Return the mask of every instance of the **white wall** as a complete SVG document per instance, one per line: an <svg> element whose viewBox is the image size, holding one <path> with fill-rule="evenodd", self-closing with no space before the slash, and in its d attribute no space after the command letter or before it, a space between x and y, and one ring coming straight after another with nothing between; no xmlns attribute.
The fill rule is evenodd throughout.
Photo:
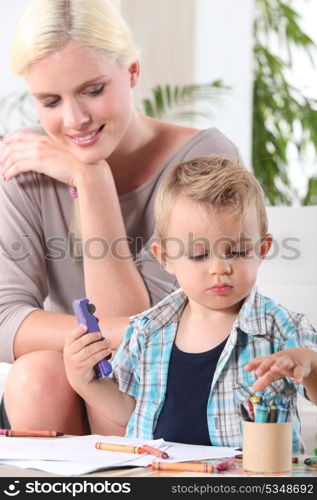
<svg viewBox="0 0 317 500"><path fill-rule="evenodd" d="M247 165L250 163L251 143L252 69L252 12L253 0L244 0L240 2L232 0L153 0L121 0L122 12L132 28L136 41L142 49L143 59L143 70L140 89L136 93L137 100L147 94L157 84L175 84L201 83L221 79L233 89L225 96L221 96L213 105L214 113L213 125L219 128L238 145ZM201 121L200 127L211 126L205 121Z"/></svg>
<svg viewBox="0 0 317 500"><path fill-rule="evenodd" d="M148 94L157 83L170 83L179 84L192 82L194 75L195 29L195 14L198 4L197 0L121 0L121 11L131 28L136 43L141 49L142 68L140 85L136 95L137 99Z"/></svg>
<svg viewBox="0 0 317 500"><path fill-rule="evenodd" d="M197 0L196 36L195 65L195 81L208 81L219 77L232 88L229 94L218 103L214 124L236 143L239 147L247 166L250 165L251 157L252 97L253 76L252 71L252 44L253 0L238 1L234 0Z"/></svg>

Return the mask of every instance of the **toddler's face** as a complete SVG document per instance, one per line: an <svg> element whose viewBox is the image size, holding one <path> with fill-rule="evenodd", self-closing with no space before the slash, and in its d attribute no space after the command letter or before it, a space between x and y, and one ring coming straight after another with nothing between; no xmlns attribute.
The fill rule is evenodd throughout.
<svg viewBox="0 0 317 500"><path fill-rule="evenodd" d="M255 283L258 269L262 259L270 248L271 235L261 238L257 213L255 207L250 207L242 217L227 210L207 209L190 200L181 198L174 205L168 226L166 238L166 268L171 274L175 274L181 287L192 302L198 305L211 310L222 310L230 312L236 312L240 309L241 303Z"/></svg>

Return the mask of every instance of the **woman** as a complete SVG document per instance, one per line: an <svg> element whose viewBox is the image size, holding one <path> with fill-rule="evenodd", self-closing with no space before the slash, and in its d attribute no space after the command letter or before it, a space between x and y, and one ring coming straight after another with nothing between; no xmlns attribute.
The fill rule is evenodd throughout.
<svg viewBox="0 0 317 500"><path fill-rule="evenodd" d="M87 296L96 307L102 331L114 348L118 347L128 316L149 308L178 286L156 262L149 249L153 230L153 201L160 179L172 164L196 156L212 153L236 158L239 153L232 143L216 129L200 130L178 126L149 118L136 110L133 104L133 89L138 83L140 67L138 60L139 52L132 40L127 26L108 0L36 0L24 15L17 29L12 48L12 67L14 72L24 77L29 91L33 97L41 126L39 130L24 130L11 133L4 140L2 146L2 181L0 185L0 211L2 217L0 277L0 345L3 361L14 362L6 383L1 427L24 428L53 428L68 434L99 433L119 433L119 428L87 407L67 383L62 356L65 334L76 325L71 306L73 299Z"/></svg>

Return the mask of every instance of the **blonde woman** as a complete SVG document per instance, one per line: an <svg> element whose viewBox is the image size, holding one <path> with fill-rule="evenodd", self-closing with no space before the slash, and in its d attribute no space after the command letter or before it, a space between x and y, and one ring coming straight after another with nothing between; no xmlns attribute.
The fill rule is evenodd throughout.
<svg viewBox="0 0 317 500"><path fill-rule="evenodd" d="M202 130L174 125L150 118L137 111L133 103L133 90L138 83L140 70L139 52L124 21L108 0L36 0L28 9L18 25L12 48L12 70L25 79L29 92L33 96L41 128L34 130L20 130L9 134L2 142L2 178L0 185L1 240L0 271L0 344L1 360L14 363L7 380L1 408L2 418L1 427L45 429L52 428L70 434L123 432L115 423L106 419L83 402L67 382L62 354L66 333L77 324L72 312L72 300L85 296L95 305L103 334L110 339L113 349L118 346L129 317L156 303L178 286L175 279L162 269L150 252L153 229L153 199L160 181L171 165L198 155L215 154L236 158L240 155L235 146L220 132L213 128Z"/></svg>

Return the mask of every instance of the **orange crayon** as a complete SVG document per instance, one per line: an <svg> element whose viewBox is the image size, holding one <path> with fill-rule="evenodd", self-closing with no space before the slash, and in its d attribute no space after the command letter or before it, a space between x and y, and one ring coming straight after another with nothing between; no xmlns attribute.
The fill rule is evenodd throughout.
<svg viewBox="0 0 317 500"><path fill-rule="evenodd" d="M152 469L162 471L178 471L201 472L210 472L208 473L214 472L214 467L212 464L208 464L193 462L152 462Z"/></svg>
<svg viewBox="0 0 317 500"><path fill-rule="evenodd" d="M148 445L142 445L142 447L144 450L146 452L150 454L164 459L168 459L169 457L169 456L166 452L153 447Z"/></svg>
<svg viewBox="0 0 317 500"><path fill-rule="evenodd" d="M5 431L4 435L8 437L56 437L64 435L63 433L57 431L49 430L5 430Z"/></svg>
<svg viewBox="0 0 317 500"><path fill-rule="evenodd" d="M143 447L128 445L119 444L105 443L98 442L94 444L96 448L101 450L110 451L121 452L139 454L145 453L145 451Z"/></svg>

